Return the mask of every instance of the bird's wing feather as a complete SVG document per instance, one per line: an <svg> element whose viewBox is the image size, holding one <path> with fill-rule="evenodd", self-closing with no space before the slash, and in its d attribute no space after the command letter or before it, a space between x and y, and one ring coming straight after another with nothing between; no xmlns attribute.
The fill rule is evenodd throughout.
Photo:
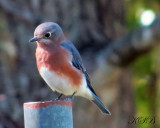
<svg viewBox="0 0 160 128"><path fill-rule="evenodd" d="M89 77L83 64L82 61L80 54L73 44L69 41L65 41L61 43L61 46L67 50L69 51L72 56L72 62L73 66L79 70L80 70L84 73L87 83L88 88L96 95L95 91L94 90L91 85Z"/></svg>
<svg viewBox="0 0 160 128"><path fill-rule="evenodd" d="M89 78L89 77L84 66L83 65L81 57L78 51L73 44L69 41L65 41L61 43L61 46L67 50L69 51L72 56L72 62L73 66L79 70L81 70L85 76L87 84L87 87L91 90L93 98L93 100L92 101L98 106L100 110L104 113L110 114L110 112L107 107L104 106L106 105L104 105L96 94L94 90L91 85Z"/></svg>

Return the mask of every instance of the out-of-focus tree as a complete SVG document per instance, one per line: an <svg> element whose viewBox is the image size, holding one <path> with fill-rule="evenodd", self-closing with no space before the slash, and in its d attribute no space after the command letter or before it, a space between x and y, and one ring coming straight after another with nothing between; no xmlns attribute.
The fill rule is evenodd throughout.
<svg viewBox="0 0 160 128"><path fill-rule="evenodd" d="M82 56L85 65L88 70L93 85L96 91L106 105L108 105L112 113L112 116L105 116L100 113L98 109L89 102L81 98L81 99L76 98L73 108L74 108L74 124L76 128L84 127L91 128L102 128L106 127L115 128L126 128L130 127L128 123L129 117L136 116L136 107L137 109L137 116L141 113L142 116L154 116L158 115L158 107L156 98L158 94L158 86L159 74L158 66L153 66L157 59L153 59L158 53L152 55L150 52L160 39L160 25L159 18L151 25L147 27L140 27L137 29L134 28L139 26L138 18L141 10L147 8L152 8L155 12L159 12L159 1L131 0L75 0L28 0L24 1L18 0L14 1L10 0L0 0L0 18L2 19L0 23L0 44L0 103L0 127L9 128L18 128L23 127L23 118L22 103L27 101L46 100L54 99L56 96L46 85L37 72L34 54L36 45L28 43L28 40L33 36L33 32L36 26L42 22L49 21L56 22L61 25L66 35L78 48ZM146 53L148 54L137 60L137 57ZM128 32L129 29L133 32Z"/></svg>

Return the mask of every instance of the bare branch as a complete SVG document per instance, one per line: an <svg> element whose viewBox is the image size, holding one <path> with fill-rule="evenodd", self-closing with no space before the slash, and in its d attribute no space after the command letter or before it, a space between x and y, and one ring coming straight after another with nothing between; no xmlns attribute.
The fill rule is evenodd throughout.
<svg viewBox="0 0 160 128"><path fill-rule="evenodd" d="M5 0L0 0L0 6L8 13L12 15L21 20L23 20L29 22L34 22L35 19L31 12L27 11L29 10L24 10L18 9L11 5L13 4L9 3L9 1Z"/></svg>
<svg viewBox="0 0 160 128"><path fill-rule="evenodd" d="M132 62L134 59L143 54L151 50L157 43L160 39L160 18L159 16L152 25L148 27L141 27L134 31L126 35L120 39L115 41L109 46L104 50L102 51L107 62L108 63L112 65L119 66L125 66Z"/></svg>

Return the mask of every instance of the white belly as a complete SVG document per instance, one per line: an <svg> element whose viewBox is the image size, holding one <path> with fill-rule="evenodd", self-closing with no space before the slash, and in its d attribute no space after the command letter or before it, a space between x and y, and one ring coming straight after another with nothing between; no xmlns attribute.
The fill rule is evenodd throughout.
<svg viewBox="0 0 160 128"><path fill-rule="evenodd" d="M62 93L66 95L72 95L76 90L76 89L72 87L70 83L71 83L67 77L63 76L64 75L60 76L56 73L54 71L50 71L46 68L45 67L41 67L40 72L40 73L42 77L48 85L53 91L58 91L56 92Z"/></svg>
<svg viewBox="0 0 160 128"><path fill-rule="evenodd" d="M69 83L71 83L68 78L62 75L63 76L60 76L56 73L54 71L50 71L46 68L45 67L41 67L40 72L40 74L45 81L48 85L53 91L56 91L65 95L71 95L75 92L77 92L76 95L82 96L86 98L91 100L92 99L92 95L90 90L87 86L87 84L85 78L85 76L83 79L81 83L81 85L79 85L79 87L74 86Z"/></svg>

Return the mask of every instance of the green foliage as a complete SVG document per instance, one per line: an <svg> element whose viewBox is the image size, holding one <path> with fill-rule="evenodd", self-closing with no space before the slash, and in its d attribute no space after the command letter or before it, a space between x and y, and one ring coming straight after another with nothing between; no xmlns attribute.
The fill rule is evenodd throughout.
<svg viewBox="0 0 160 128"><path fill-rule="evenodd" d="M142 4L141 0L137 1L130 0L126 2L126 22L128 29L134 29L135 28L140 24L139 19L139 18L141 16L137 15L137 11L141 6L142 8L143 2Z"/></svg>
<svg viewBox="0 0 160 128"><path fill-rule="evenodd" d="M135 92L136 102L137 112L138 116L139 114L144 116L145 115L149 114L149 109L148 111L149 102L147 97L147 93L148 79L146 79L150 76L148 75L151 75L154 70L153 66L152 55L151 53L147 54L137 59L137 61L135 61L131 67L133 78L133 83L135 87Z"/></svg>
<svg viewBox="0 0 160 128"><path fill-rule="evenodd" d="M156 14L160 11L160 0L125 0L126 2L125 1L126 5L126 22L127 28L132 30L133 29L140 25L140 18L141 14L144 10L149 9L153 10Z"/></svg>
<svg viewBox="0 0 160 128"><path fill-rule="evenodd" d="M151 105L153 108L154 102L149 92L149 88L153 88L153 86L150 82L150 78L152 78L154 73L155 74L156 74L159 67L160 66L156 64L155 59L159 57L157 57L158 53L156 52L160 49L157 49L152 52L145 55L144 55L136 60L131 66L132 76L132 81L134 86L135 96L136 108L137 112L136 116L151 116L154 112L152 111L156 111L151 109ZM140 17L143 11L146 10L150 9L152 10L158 15L160 11L160 0L125 0L126 6L126 25L129 30L132 30L140 26ZM139 128L144 127L154 127L147 124L143 124L145 125L138 125ZM159 106L154 106L158 109L159 109ZM159 119L156 119L158 124ZM157 92L153 92L150 90L153 94ZM157 100L155 103L156 103L159 101ZM160 118L160 117L156 117L159 118Z"/></svg>
<svg viewBox="0 0 160 128"><path fill-rule="evenodd" d="M137 87L135 89L135 93L136 103L136 107L138 111L137 116L148 116L149 110L148 106L149 106L147 95L147 87L146 89L147 84L145 83L142 84L142 83L138 85L138 84L137 82Z"/></svg>
<svg viewBox="0 0 160 128"><path fill-rule="evenodd" d="M154 63L152 59L152 53L147 53L149 54L146 54L139 58L132 64L132 68L131 69L133 73L134 76L138 79L140 78L144 78L148 75L155 71L154 67Z"/></svg>
<svg viewBox="0 0 160 128"><path fill-rule="evenodd" d="M146 83L139 83L139 86L138 83L135 89L135 94L136 106L137 112L136 117L145 117L143 118L150 116L149 113L149 104L147 96L147 92ZM141 124L138 124L138 128L145 127L149 127L149 124L145 123Z"/></svg>
<svg viewBox="0 0 160 128"><path fill-rule="evenodd" d="M154 52L152 52L145 55L144 55L136 60L131 66L132 76L133 74L132 79L135 91L135 99L136 103L137 117L141 117L139 116L146 117L151 116L152 110L150 110L150 106L151 102L149 99L148 90L149 84L149 80L148 80L152 75L155 71L155 68L153 58ZM144 125L140 124L138 126L139 128L144 127L149 127L150 125L146 123L142 124Z"/></svg>
<svg viewBox="0 0 160 128"><path fill-rule="evenodd" d="M154 117L155 115L156 121L156 126L160 125L159 124L159 117L157 113L159 111L159 107L158 105L159 99L156 100L156 94L154 93L160 92L160 90L156 89L154 91L154 87L158 88L157 84L158 84L156 79L151 79L156 77L153 76L157 76L156 72L157 72L159 65L156 64L156 59L158 54L159 48L156 48L151 52L144 55L137 59L130 67L130 68L132 72L132 80L134 87L135 94L136 112L136 117ZM149 127L154 127L154 125L153 124L145 123L142 125L143 124L138 124L138 128Z"/></svg>

